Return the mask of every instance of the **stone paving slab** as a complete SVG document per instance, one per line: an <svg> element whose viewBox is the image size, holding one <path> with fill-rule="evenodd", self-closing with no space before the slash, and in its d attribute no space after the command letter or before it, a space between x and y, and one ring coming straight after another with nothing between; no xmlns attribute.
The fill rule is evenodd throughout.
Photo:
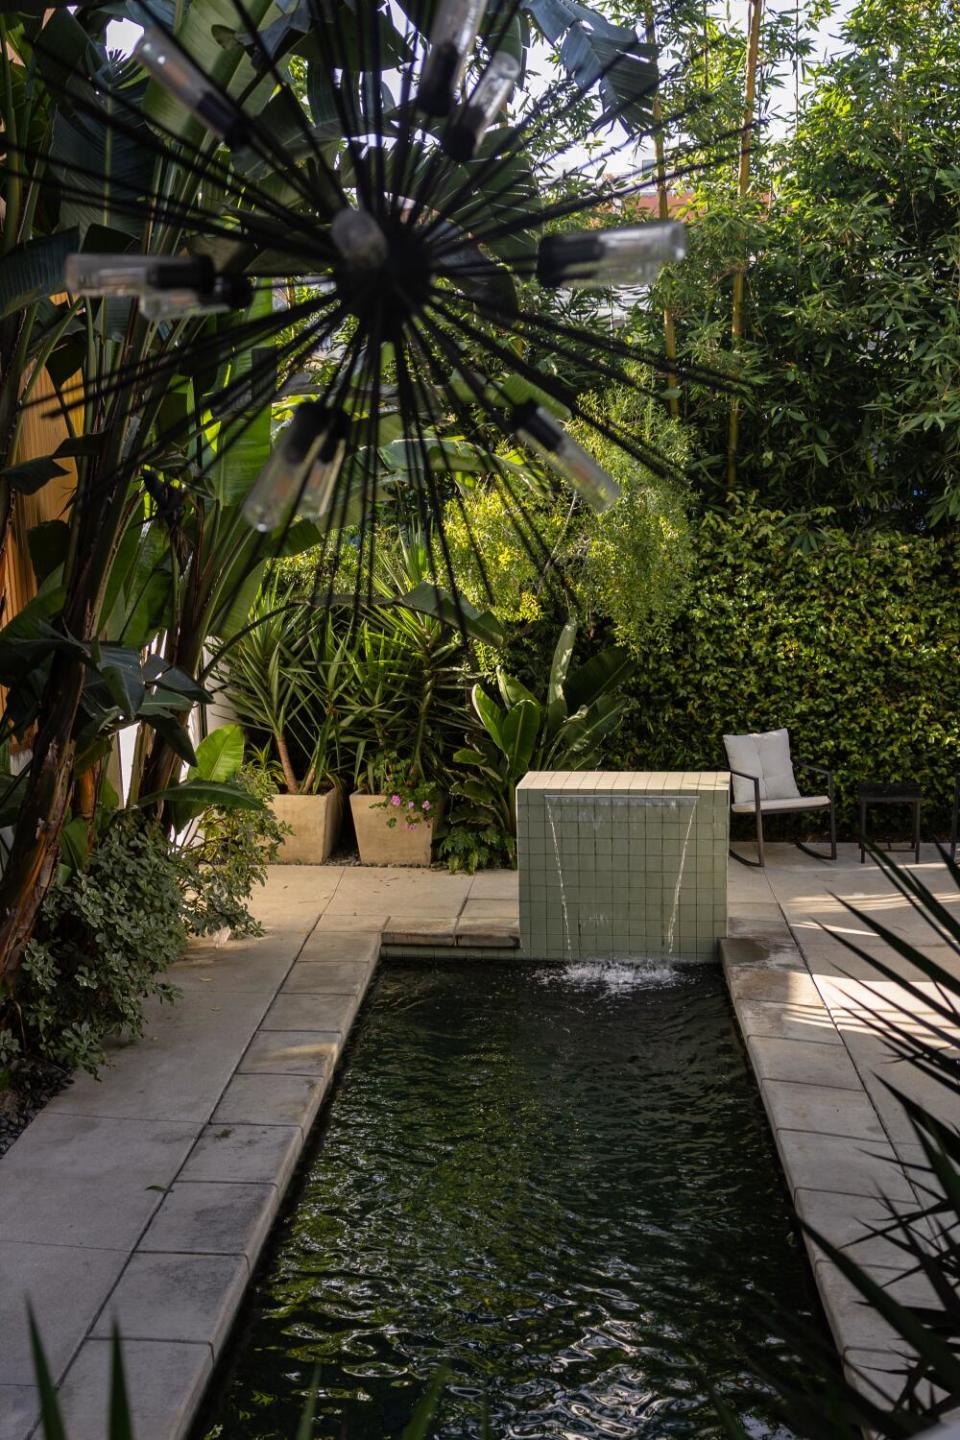
<svg viewBox="0 0 960 1440"><path fill-rule="evenodd" d="M506 954L516 930L516 875L450 876L434 871L275 866L255 908L268 930L264 939L194 947L172 976L184 993L178 1007L151 1007L146 1042L117 1049L101 1082L80 1079L40 1115L0 1162L3 1232L15 1275L0 1297L0 1334L17 1330L16 1282L34 1276L38 1310L58 1273L68 1295L78 1276L90 1275L88 1305L50 1304L46 1334L74 1440L103 1440L110 1327L119 1318L136 1419L146 1440L183 1440L282 1194L322 1102L385 940L397 934L401 953L474 955L494 936ZM909 1205L916 1195L902 1168L918 1157L879 1108L863 1068L874 1055L863 1017L864 979L844 980L819 922L842 914L829 890L864 897L908 931L910 917L884 905L874 871L854 866L855 849L833 868L771 845L766 872L730 871L731 920L727 975L798 1213L895 1283L898 1259L888 1242L869 1237L881 1188ZM850 1296L824 1277L822 1287L841 1351L885 1380L891 1363L887 1336L855 1319ZM28 1440L36 1407L31 1373L11 1349L0 1372L0 1440ZM892 983L869 994L890 1008L903 999L902 986ZM911 1014L932 1003L932 990L919 987ZM828 1267L810 1242L818 1280Z"/></svg>
<svg viewBox="0 0 960 1440"><path fill-rule="evenodd" d="M874 866L859 867L856 847L842 847L837 865L812 864L786 846L771 846L766 869L740 881L731 870L731 938L720 945L728 985L798 1215L832 1243L845 1248L898 1297L921 1303L933 1300L922 1278L903 1278L908 1262L890 1239L870 1233L891 1220L881 1196L908 1210L916 1204L923 1177L910 1165L922 1157L904 1113L882 1082L891 1080L944 1116L951 1105L942 1088L904 1064L892 1066L889 1048L875 1031L871 1012L878 1012L909 1028L919 1028L934 999L935 987L849 912L845 900L956 969L956 958L940 943L931 948L931 930ZM815 1277L838 1348L849 1366L862 1366L877 1397L894 1394L902 1344L807 1236ZM919 872L947 904L958 904L933 851L923 850ZM894 969L897 979L881 979L868 961L854 956L830 928ZM943 1044L958 1043L960 1038L947 1026Z"/></svg>
<svg viewBox="0 0 960 1440"><path fill-rule="evenodd" d="M144 1440L184 1440L213 1370L213 1354L209 1344L178 1341L125 1340L123 1346L124 1365L135 1433ZM61 1407L69 1418L69 1440L103 1440L107 1433L111 1345L109 1339L88 1339L83 1343L60 1390Z"/></svg>

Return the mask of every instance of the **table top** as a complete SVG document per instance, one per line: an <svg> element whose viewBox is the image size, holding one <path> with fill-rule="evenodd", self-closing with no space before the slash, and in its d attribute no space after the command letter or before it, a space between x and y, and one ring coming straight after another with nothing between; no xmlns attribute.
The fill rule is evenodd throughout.
<svg viewBox="0 0 960 1440"><path fill-rule="evenodd" d="M860 799L876 802L890 802L918 800L922 798L921 785L915 781L905 781L892 783L872 782L860 782L857 787L857 792Z"/></svg>

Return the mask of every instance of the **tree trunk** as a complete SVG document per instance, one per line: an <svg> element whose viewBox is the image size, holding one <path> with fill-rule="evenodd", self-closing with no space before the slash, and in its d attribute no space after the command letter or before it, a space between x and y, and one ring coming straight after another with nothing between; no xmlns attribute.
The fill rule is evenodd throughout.
<svg viewBox="0 0 960 1440"><path fill-rule="evenodd" d="M74 752L72 734L84 682L84 669L73 656L57 656L53 663L47 689L51 703L36 737L30 774L9 858L0 883L0 990L11 988L35 924L37 915L52 878L58 855L58 843L70 798Z"/></svg>
<svg viewBox="0 0 960 1440"><path fill-rule="evenodd" d="M763 0L752 0L745 86L743 127L741 137L738 183L738 198L742 201L748 193L750 178L750 165ZM735 267L733 289L731 335L734 350L738 349L743 327L743 304L747 260L744 256ZM739 398L735 395L731 395L727 451L726 482L728 491L732 491L736 483L736 466L739 431Z"/></svg>
<svg viewBox="0 0 960 1440"><path fill-rule="evenodd" d="M654 129L656 188L658 199L658 219L666 222L669 218L669 201L666 178L665 150L662 126L662 107L658 91L653 97L652 114ZM678 389L678 379L674 366L677 356L675 326L672 312L669 306L665 306L663 314L665 354L668 362L667 379L670 394L668 398L670 416L679 418L680 411ZM647 44L656 47L656 29L652 0L645 0L645 37Z"/></svg>

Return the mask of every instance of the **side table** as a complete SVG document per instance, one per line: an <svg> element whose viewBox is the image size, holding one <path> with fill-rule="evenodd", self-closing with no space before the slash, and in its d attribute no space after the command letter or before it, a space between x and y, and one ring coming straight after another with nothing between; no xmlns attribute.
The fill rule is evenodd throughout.
<svg viewBox="0 0 960 1440"><path fill-rule="evenodd" d="M900 805L911 807L913 817L913 845L899 848L913 849L916 863L920 858L920 813L922 794L919 783L911 781L892 784L883 784L872 782L858 784L860 861L862 865L865 860L865 845L867 838L867 812L869 807ZM888 844L887 849L893 850L893 846Z"/></svg>

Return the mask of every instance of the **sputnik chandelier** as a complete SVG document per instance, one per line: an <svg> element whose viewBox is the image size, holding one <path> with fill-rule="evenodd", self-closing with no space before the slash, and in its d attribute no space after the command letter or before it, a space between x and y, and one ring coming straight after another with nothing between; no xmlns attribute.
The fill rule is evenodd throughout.
<svg viewBox="0 0 960 1440"><path fill-rule="evenodd" d="M143 30L132 58L193 128L150 123L158 153L176 137L184 166L221 198L217 210L157 193L146 201L154 219L230 254L219 263L188 241L171 254L73 252L64 269L67 290L91 304L135 297L141 316L163 336L158 355L125 378L132 388L163 366L171 376L192 348L205 355L216 341L250 360L220 398L234 444L265 405L290 394L293 378L315 363L316 392L295 404L242 508L248 524L267 538L300 519L323 521L335 533L350 515L371 526L382 487L380 415L388 408L400 414L408 446L423 457L409 468L424 525L442 526L443 506L457 488L449 462L427 463L430 442L453 428L487 456L492 483L503 484L499 452L520 442L538 474L558 476L598 511L617 500L618 486L563 421L572 416L580 436L593 430L660 475L671 467L650 445L589 405L558 377L574 362L606 380L637 388L641 362L652 394L668 372L715 385L717 375L646 352L595 325L578 325L543 294L643 285L685 254L685 227L673 220L609 226L619 206L653 182L649 167L631 159L619 179L592 180L574 146L627 122L629 156L649 130L658 69L649 48L620 30L596 59L554 79L535 99L521 95L522 65L515 41L523 0L418 0L401 25L400 53L383 54L382 23L403 13L372 0L300 0L325 52L325 84L308 106L242 0L233 0L237 31L261 91L260 111L219 84L149 3L135 7ZM514 491L509 507L528 550L537 543L535 526ZM141 121L135 102L120 96L109 121L122 133ZM600 113L583 122L585 88L600 95ZM211 342L207 317L225 317ZM195 434L210 422L194 415Z"/></svg>

